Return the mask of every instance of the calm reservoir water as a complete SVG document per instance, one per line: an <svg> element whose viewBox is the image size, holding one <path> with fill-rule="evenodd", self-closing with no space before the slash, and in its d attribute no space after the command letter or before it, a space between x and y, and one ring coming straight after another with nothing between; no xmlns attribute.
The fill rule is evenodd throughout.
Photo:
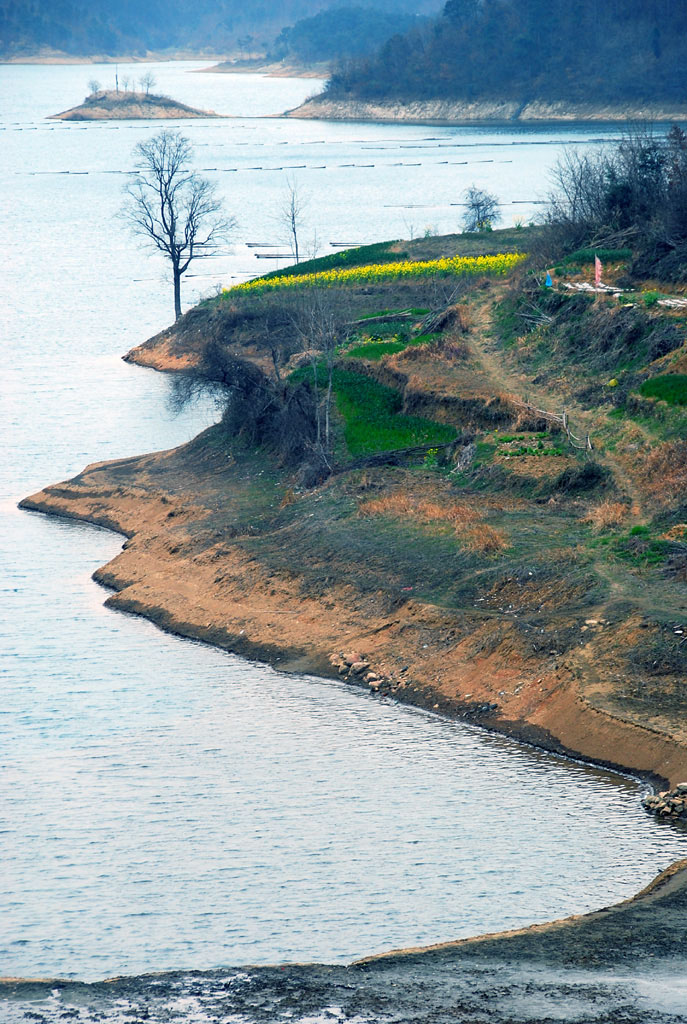
<svg viewBox="0 0 687 1024"><path fill-rule="evenodd" d="M134 145L157 126L146 124L60 124L45 117L80 101L92 76L109 85L114 68L1 66L0 187L3 232L0 508L2 699L0 703L0 975L96 978L152 971L303 959L342 962L365 953L505 928L592 908L629 895L687 849L685 839L642 814L638 784L322 681L290 676L161 633L144 621L107 611L89 574L118 551L122 539L97 529L17 511L17 499L94 461L178 445L212 422L213 408L200 405L174 420L167 407L165 377L122 363L119 355L170 322L171 294L162 266L138 248L115 217ZM186 306L216 285L266 269L246 243L280 243L274 216L289 172L310 195L308 230L325 252L332 242L363 242L459 225L461 191L473 181L499 192L506 222L530 218L547 186L546 171L566 141L599 139L603 128L471 129L303 123L261 117L296 105L318 85L311 81L189 73L194 64L151 65L161 92L235 117L183 124L196 147L197 164L215 178L239 222L233 251L203 265L185 285ZM142 74L147 65L119 66L119 73Z"/></svg>

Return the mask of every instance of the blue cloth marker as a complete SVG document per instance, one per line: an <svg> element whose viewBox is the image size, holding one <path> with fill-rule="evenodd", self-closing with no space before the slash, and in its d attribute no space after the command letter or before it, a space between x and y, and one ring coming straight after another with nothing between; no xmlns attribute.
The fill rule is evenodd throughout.
<svg viewBox="0 0 687 1024"><path fill-rule="evenodd" d="M553 287L553 282L551 276L549 272L547 272L545 283L546 288L547 287Z"/></svg>

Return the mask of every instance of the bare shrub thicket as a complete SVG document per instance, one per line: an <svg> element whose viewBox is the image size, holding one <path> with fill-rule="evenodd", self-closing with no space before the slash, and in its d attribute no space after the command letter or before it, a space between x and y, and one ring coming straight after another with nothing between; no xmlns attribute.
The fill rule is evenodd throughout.
<svg viewBox="0 0 687 1024"><path fill-rule="evenodd" d="M683 279L687 273L687 134L676 125L665 136L649 129L628 132L618 144L594 150L569 149L558 162L553 173L554 189L549 198L547 221L550 231L541 242L568 251L588 245L619 246L629 244L640 253L638 269L658 271L669 279Z"/></svg>
<svg viewBox="0 0 687 1024"><path fill-rule="evenodd" d="M268 375L256 364L233 353L219 341L213 340L205 344L197 365L192 372L173 378L174 402L180 406L201 393L214 395L223 410L222 424L230 435L243 438L248 444L264 447L273 453L282 464L292 466L301 463L308 455L316 437L316 410L313 392L309 384L289 385Z"/></svg>

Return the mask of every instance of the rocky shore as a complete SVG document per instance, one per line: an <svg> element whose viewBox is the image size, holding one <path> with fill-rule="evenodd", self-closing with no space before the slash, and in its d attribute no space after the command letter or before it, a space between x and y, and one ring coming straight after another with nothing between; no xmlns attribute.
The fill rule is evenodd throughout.
<svg viewBox="0 0 687 1024"><path fill-rule="evenodd" d="M525 103L513 101L474 101L436 100L402 102L388 101L342 100L314 97L297 108L287 111L284 116L293 118L330 120L423 123L453 125L487 123L597 122L601 123L656 122L681 122L687 120L687 105L674 105L669 108L646 105L633 107L586 104L574 105L536 100Z"/></svg>
<svg viewBox="0 0 687 1024"><path fill-rule="evenodd" d="M660 819L674 821L687 821L687 783L683 782L678 784L674 789L656 794L648 794L644 796L642 802L645 809Z"/></svg>

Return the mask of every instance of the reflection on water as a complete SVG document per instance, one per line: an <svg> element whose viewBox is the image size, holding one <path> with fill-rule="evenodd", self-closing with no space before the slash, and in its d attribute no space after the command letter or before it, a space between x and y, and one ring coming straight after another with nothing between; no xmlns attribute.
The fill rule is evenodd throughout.
<svg viewBox="0 0 687 1024"><path fill-rule="evenodd" d="M0 468L2 588L1 814L0 974L100 977L110 974L291 959L347 960L357 954L506 927L589 908L629 894L684 850L680 836L659 828L639 810L636 785L330 683L291 677L161 634L145 622L107 611L89 574L118 550L121 540L103 531L20 512L14 506L20 496L98 460L179 444L213 420L213 409L199 406L175 421L167 411L165 377L123 364L118 355L169 321L168 285L113 219L121 192L115 171L129 169L131 148L146 126L66 126L43 122L44 115L77 102L77 68L5 68L12 108L2 124L4 161L0 188L16 198L4 227L25 240L7 270L1 402L5 457ZM393 194L419 199L431 181L448 230L449 198L461 184L442 176L436 146L522 142L525 136L392 126L312 125L244 120L193 123L194 139L211 168L230 158L237 167L226 194L245 219L241 241L268 230L268 213L280 180L245 171L291 145L301 161L333 162L377 140L395 155L425 138L419 169L361 175L335 170L312 203L327 234L353 233L363 223L372 237L399 234ZM264 114L286 91L293 106L312 86L225 75L221 88ZM154 68L182 101L222 108L208 96L214 76L187 76L179 66ZM517 146L502 187L531 193L538 183L542 148ZM240 244L216 272L246 273L254 257ZM87 175L37 173L69 168L89 171Z"/></svg>

